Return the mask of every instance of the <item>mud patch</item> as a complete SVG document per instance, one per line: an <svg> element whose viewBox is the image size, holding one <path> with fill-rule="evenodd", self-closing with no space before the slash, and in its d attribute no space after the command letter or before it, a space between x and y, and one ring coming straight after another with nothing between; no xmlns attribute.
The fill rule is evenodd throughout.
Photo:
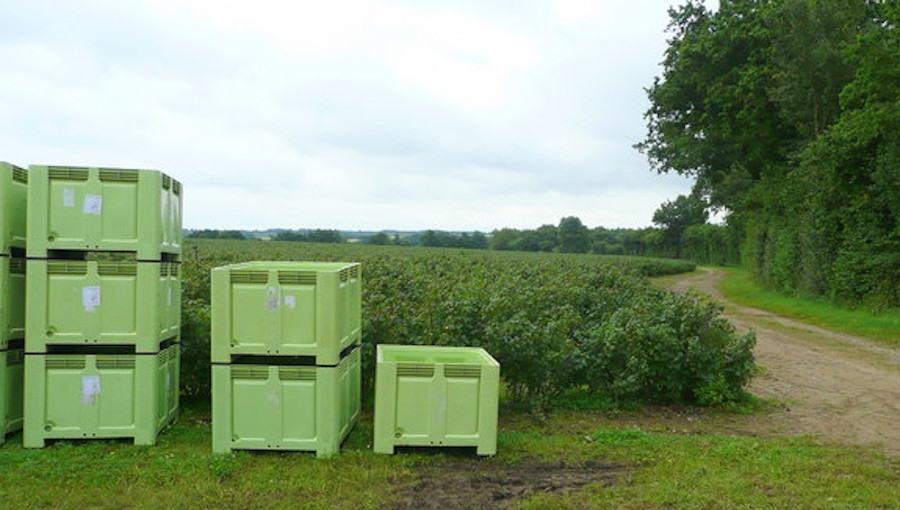
<svg viewBox="0 0 900 510"><path fill-rule="evenodd" d="M495 464L454 461L443 465L432 467L423 472L419 481L402 490L395 508L404 509L500 509L509 508L521 499L531 494L542 493L566 494L579 490L587 484L600 483L606 486L612 485L618 477L628 472L629 468L625 465L590 462L582 464L567 464L563 462L501 466Z"/></svg>

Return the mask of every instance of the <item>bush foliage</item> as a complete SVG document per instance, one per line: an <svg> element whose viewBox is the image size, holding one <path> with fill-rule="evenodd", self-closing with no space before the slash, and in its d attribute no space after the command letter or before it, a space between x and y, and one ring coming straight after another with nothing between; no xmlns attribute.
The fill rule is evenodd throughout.
<svg viewBox="0 0 900 510"><path fill-rule="evenodd" d="M597 393L612 401L694 402L702 404L719 404L740 398L753 370L753 336L738 336L717 307L692 296L677 295L650 287L644 276L691 271L693 266L682 261L549 254L532 254L297 243L236 242L199 240L188 243L184 265L183 390L189 396L203 397L209 395L209 271L216 266L247 260L285 260L358 261L363 263L363 361L364 395L372 396L375 344L401 344L482 346L501 362L501 375L513 400L542 410L552 404L554 397L573 389Z"/></svg>

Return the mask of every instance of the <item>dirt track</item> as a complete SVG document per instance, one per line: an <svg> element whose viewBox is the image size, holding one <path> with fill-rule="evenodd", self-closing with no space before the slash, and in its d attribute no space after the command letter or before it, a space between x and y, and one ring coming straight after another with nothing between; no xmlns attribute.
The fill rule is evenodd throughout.
<svg viewBox="0 0 900 510"><path fill-rule="evenodd" d="M867 340L837 333L758 310L739 306L726 300L718 289L718 282L725 276L722 270L707 268L679 279L673 287L677 290L694 289L725 305L725 315L742 332L752 328L757 334L756 358L763 371L753 382L750 390L757 396L784 404L768 415L749 417L748 422L738 425L764 434L813 435L825 441L882 448L889 456L900 456L900 350L876 345Z"/></svg>

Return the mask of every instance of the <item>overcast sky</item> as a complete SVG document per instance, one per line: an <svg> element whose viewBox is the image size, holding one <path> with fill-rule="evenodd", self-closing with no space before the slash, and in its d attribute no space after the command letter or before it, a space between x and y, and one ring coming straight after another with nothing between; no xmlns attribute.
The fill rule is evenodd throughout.
<svg viewBox="0 0 900 510"><path fill-rule="evenodd" d="M22 166L41 164L160 169L183 183L185 228L284 228L492 230L503 227L532 228L575 215L590 227L646 227L658 205L690 190L690 180L655 174L632 145L645 137L646 88L657 74L666 42L667 7L679 0L604 1L600 0L495 1L351 0L347 1L97 0L11 0L0 3L0 159Z"/></svg>

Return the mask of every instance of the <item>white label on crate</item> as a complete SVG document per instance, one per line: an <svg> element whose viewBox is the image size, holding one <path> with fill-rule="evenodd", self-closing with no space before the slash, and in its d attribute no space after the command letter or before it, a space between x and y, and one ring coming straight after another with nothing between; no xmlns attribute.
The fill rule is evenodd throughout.
<svg viewBox="0 0 900 510"><path fill-rule="evenodd" d="M280 407L281 405L281 400L278 394L277 394L273 392L270 392L266 393L266 398L270 404L274 406L275 407Z"/></svg>
<svg viewBox="0 0 900 510"><path fill-rule="evenodd" d="M86 405L94 405L96 401L96 396L100 394L101 392L100 376L96 375L82 376L82 403Z"/></svg>
<svg viewBox="0 0 900 510"><path fill-rule="evenodd" d="M86 194L85 196L83 210L84 214L101 215L102 213L102 207L103 197L99 195Z"/></svg>
<svg viewBox="0 0 900 510"><path fill-rule="evenodd" d="M75 189L66 187L62 189L63 202L63 206L68 208L75 207Z"/></svg>
<svg viewBox="0 0 900 510"><path fill-rule="evenodd" d="M284 303L288 308L293 309L295 308L296 304L295 296L293 295L286 295L284 298Z"/></svg>
<svg viewBox="0 0 900 510"><path fill-rule="evenodd" d="M277 287L270 286L266 288L267 294L267 299L266 306L268 311L274 311L278 309L279 303L279 293Z"/></svg>
<svg viewBox="0 0 900 510"><path fill-rule="evenodd" d="M85 312L92 313L101 305L101 286L86 286L82 288L82 299Z"/></svg>

